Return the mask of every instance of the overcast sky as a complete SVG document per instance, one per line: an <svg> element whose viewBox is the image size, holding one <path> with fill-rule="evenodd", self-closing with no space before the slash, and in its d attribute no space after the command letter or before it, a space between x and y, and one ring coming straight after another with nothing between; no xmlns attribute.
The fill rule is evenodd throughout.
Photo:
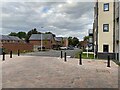
<svg viewBox="0 0 120 90"><path fill-rule="evenodd" d="M2 4L2 34L7 34L11 32L15 32L22 31L26 32L34 28L38 28L36 29L41 32L46 32L48 31L53 32L57 36L70 37L68 36L77 37L81 40L82 40L82 38L88 34L88 30L91 29L92 29L93 25L94 7L94 3L90 2L5 2L3 3ZM40 28L43 27L45 28Z"/></svg>

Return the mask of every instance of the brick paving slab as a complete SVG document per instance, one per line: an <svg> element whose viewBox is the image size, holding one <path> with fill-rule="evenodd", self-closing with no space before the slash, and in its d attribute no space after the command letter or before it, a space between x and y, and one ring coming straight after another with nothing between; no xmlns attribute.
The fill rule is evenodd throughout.
<svg viewBox="0 0 120 90"><path fill-rule="evenodd" d="M78 65L79 59L69 58L67 58L67 62L64 62L64 59L62 59L55 57L49 57L31 56L20 56L14 55L13 58L9 58L9 54L7 57L6 55L6 61L2 62L1 60L2 66L2 87L5 88L118 88L118 65L111 61L111 66L110 68L106 67L106 62L108 61L102 60L83 60L83 65Z"/></svg>

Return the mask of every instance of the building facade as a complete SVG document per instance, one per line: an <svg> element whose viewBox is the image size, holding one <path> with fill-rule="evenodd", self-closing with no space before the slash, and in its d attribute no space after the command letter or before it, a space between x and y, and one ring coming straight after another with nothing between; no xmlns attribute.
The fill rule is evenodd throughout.
<svg viewBox="0 0 120 90"><path fill-rule="evenodd" d="M62 46L64 47L68 47L68 38L67 37L63 37L63 42Z"/></svg>
<svg viewBox="0 0 120 90"><path fill-rule="evenodd" d="M55 43L53 47L57 49L57 48L62 46L63 42L63 38L61 37L55 37Z"/></svg>
<svg viewBox="0 0 120 90"><path fill-rule="evenodd" d="M108 0L105 0L101 2L96 1L98 2L95 3L94 12L94 16L93 31L94 51L96 55L97 58L105 58L103 59L107 58L108 54L110 55L112 59L117 59L118 61L119 55L119 39L120 41L119 36L119 32L118 34L119 30L119 23L117 22L119 15L118 16L119 12L119 7L118 9L119 5L118 2L113 0L112 1Z"/></svg>
<svg viewBox="0 0 120 90"><path fill-rule="evenodd" d="M90 51L93 51L94 47L93 40L93 29L89 29L89 33L88 31L89 37L89 42L88 40L89 44L88 47Z"/></svg>
<svg viewBox="0 0 120 90"><path fill-rule="evenodd" d="M34 48L34 51L37 51L39 47L40 49L41 47L45 49L52 49L52 47L55 43L55 42L54 38L52 34L32 34L29 40L30 44L33 44Z"/></svg>
<svg viewBox="0 0 120 90"><path fill-rule="evenodd" d="M32 51L33 51L33 45L31 44L29 44L25 42L19 38L14 36L2 35L0 35L0 53L1 55L3 50L5 53L9 53L10 51L17 52L19 50L21 51L19 52Z"/></svg>
<svg viewBox="0 0 120 90"><path fill-rule="evenodd" d="M39 46L41 48L42 45L42 48L47 49L60 49L58 48L63 46L66 47L68 46L68 39L67 38L59 37L55 37L51 34L41 34L43 35L39 34L32 34L29 40L30 41L30 45L31 43L34 47L34 51L38 51Z"/></svg>

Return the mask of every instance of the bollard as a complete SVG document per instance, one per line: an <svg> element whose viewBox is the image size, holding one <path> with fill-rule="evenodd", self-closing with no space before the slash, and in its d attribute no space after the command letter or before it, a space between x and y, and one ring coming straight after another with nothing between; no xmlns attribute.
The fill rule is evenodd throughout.
<svg viewBox="0 0 120 90"><path fill-rule="evenodd" d="M12 51L10 51L10 58L12 58Z"/></svg>
<svg viewBox="0 0 120 90"><path fill-rule="evenodd" d="M110 55L108 55L108 58L107 67L110 67Z"/></svg>
<svg viewBox="0 0 120 90"><path fill-rule="evenodd" d="M82 65L82 54L80 52L79 57L79 65Z"/></svg>
<svg viewBox="0 0 120 90"><path fill-rule="evenodd" d="M63 54L61 50L61 60L63 58Z"/></svg>
<svg viewBox="0 0 120 90"><path fill-rule="evenodd" d="M5 52L3 52L3 61L5 61Z"/></svg>
<svg viewBox="0 0 120 90"><path fill-rule="evenodd" d="M18 56L20 56L20 50L18 50Z"/></svg>
<svg viewBox="0 0 120 90"><path fill-rule="evenodd" d="M66 58L66 51L64 54L64 61L66 62L67 61Z"/></svg>

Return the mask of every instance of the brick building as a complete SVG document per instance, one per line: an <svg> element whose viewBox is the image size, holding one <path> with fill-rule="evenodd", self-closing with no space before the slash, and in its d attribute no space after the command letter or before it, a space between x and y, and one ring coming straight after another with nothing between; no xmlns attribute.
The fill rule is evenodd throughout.
<svg viewBox="0 0 120 90"><path fill-rule="evenodd" d="M22 40L19 38L14 36L2 35L0 37L0 52L2 52L2 49L7 53L11 52L9 51L17 52L19 49L21 52L28 51L32 51L33 49L33 45L31 44L26 43Z"/></svg>
<svg viewBox="0 0 120 90"><path fill-rule="evenodd" d="M67 37L63 37L63 45L61 46L65 47L68 47L68 38Z"/></svg>
<svg viewBox="0 0 120 90"><path fill-rule="evenodd" d="M52 34L32 34L30 38L29 39L30 44L33 44L34 50L34 51L38 51L36 50L40 47L41 49L41 47L47 49L52 49L53 45L55 45L55 40Z"/></svg>
<svg viewBox="0 0 120 90"><path fill-rule="evenodd" d="M55 49L59 49L57 48L62 47L63 43L63 38L61 37L54 37L55 41L55 43L53 47Z"/></svg>
<svg viewBox="0 0 120 90"><path fill-rule="evenodd" d="M58 48L63 46L66 47L68 46L68 42L67 38L59 37L55 37L51 34L32 34L30 38L29 39L30 44L33 44L34 50L34 51L38 51L38 48L51 49L58 49Z"/></svg>

